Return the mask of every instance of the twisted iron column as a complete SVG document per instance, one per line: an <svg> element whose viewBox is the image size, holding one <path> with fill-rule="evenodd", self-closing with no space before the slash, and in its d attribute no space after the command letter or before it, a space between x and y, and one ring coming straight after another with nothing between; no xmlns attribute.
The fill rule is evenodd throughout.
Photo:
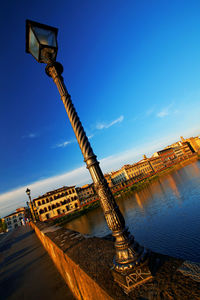
<svg viewBox="0 0 200 300"><path fill-rule="evenodd" d="M46 67L46 74L52 78L57 87L64 105L78 142L88 169L93 180L95 189L99 197L101 206L103 210L107 224L115 238L115 244L116 252L114 260L114 270L120 273L132 270L137 265L139 265L145 261L148 251L141 247L138 243L134 241L134 237L129 233L128 228L125 227L125 221L122 215L111 191L105 179L95 155L78 116L64 83L62 76L63 68L61 64L57 62L49 62Z"/></svg>

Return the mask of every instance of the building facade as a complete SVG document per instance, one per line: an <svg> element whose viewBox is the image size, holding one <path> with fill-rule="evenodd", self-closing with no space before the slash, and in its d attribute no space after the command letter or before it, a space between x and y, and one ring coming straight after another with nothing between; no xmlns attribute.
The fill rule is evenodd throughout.
<svg viewBox="0 0 200 300"><path fill-rule="evenodd" d="M149 162L154 172L158 172L165 168L165 166L161 158L159 157L151 157L153 158L149 158Z"/></svg>
<svg viewBox="0 0 200 300"><path fill-rule="evenodd" d="M64 187L48 192L45 194L36 198L32 200L34 207L37 211L38 216L40 221L45 221L49 219L56 218L72 212L80 208L80 203L75 186L72 186L68 187L64 186Z"/></svg>
<svg viewBox="0 0 200 300"><path fill-rule="evenodd" d="M145 158L138 162L134 164L130 165L125 165L121 168L123 169L125 174L126 174L126 177L128 180L132 178L140 178L148 176L153 173L153 170L151 165L149 161L150 160L146 158L146 155Z"/></svg>
<svg viewBox="0 0 200 300"><path fill-rule="evenodd" d="M191 149L192 152L195 152L199 154L200 152L200 140L199 136L195 136L197 137L192 137L185 139L182 137L181 136L181 141L184 142L188 143L190 145L188 145Z"/></svg>
<svg viewBox="0 0 200 300"><path fill-rule="evenodd" d="M111 178L113 185L119 184L124 182L128 179L125 172L123 168L122 168L118 170L110 173L111 174Z"/></svg>
<svg viewBox="0 0 200 300"><path fill-rule="evenodd" d="M165 167L168 167L173 164L177 162L177 158L174 151L172 147L171 147L169 148L168 148L158 151L153 154L153 157L160 157Z"/></svg>
<svg viewBox="0 0 200 300"><path fill-rule="evenodd" d="M5 223L6 223L8 231L12 230L23 225L23 221L21 220L25 219L25 208L23 207L17 209L16 210L14 213L8 215L3 218Z"/></svg>
<svg viewBox="0 0 200 300"><path fill-rule="evenodd" d="M81 187L77 187L76 189L77 193L80 203L80 205L81 207L87 205L92 202L97 201L98 199L97 195L94 189L94 184L87 184Z"/></svg>
<svg viewBox="0 0 200 300"><path fill-rule="evenodd" d="M104 175L104 176L110 188L114 187L113 186L112 177L111 178L111 173L107 173L105 174Z"/></svg>
<svg viewBox="0 0 200 300"><path fill-rule="evenodd" d="M171 146L166 147L166 149L169 148L173 148L175 154L179 161L184 160L182 159L186 159L192 156L195 152L194 150L189 143L190 142L187 142L179 141L175 143L170 145Z"/></svg>

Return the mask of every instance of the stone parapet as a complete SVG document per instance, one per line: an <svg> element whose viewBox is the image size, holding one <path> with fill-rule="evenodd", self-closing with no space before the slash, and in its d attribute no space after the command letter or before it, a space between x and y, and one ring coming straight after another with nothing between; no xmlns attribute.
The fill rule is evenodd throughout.
<svg viewBox="0 0 200 300"><path fill-rule="evenodd" d="M127 296L120 287L114 282L111 271L113 257L115 253L113 240L85 236L77 232L56 226L51 226L41 222L35 223L31 224L41 242L49 254L57 268L74 295L77 299L94 300L106 300L117 299L121 300L134 299L186 299L199 299L200 282L193 279L198 277L190 276L182 271L181 267L185 261L152 252L151 260L153 277L152 281L139 286ZM159 260L159 267L155 272L154 266Z"/></svg>

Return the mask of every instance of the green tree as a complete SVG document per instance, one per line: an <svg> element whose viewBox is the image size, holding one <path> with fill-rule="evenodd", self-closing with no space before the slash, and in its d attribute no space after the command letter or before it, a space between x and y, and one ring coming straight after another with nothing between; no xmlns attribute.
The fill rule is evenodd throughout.
<svg viewBox="0 0 200 300"><path fill-rule="evenodd" d="M6 231L7 227L6 223L0 218L0 232L5 232Z"/></svg>

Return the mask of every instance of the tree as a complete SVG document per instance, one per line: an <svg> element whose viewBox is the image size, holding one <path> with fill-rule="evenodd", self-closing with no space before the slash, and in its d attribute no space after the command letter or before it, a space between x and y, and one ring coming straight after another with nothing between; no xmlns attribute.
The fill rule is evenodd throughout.
<svg viewBox="0 0 200 300"><path fill-rule="evenodd" d="M5 222L5 221L0 218L0 232L5 232L7 228L7 226Z"/></svg>

